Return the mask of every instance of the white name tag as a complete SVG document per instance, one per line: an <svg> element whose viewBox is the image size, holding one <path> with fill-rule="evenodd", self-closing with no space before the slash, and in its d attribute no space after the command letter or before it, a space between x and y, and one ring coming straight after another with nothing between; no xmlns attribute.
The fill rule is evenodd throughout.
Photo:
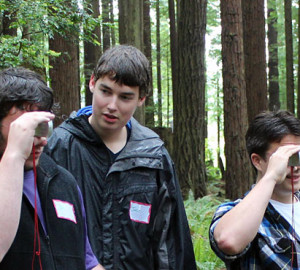
<svg viewBox="0 0 300 270"><path fill-rule="evenodd" d="M58 218L69 220L77 224L74 207L71 203L64 201L53 199L54 209L55 207L56 213Z"/></svg>
<svg viewBox="0 0 300 270"><path fill-rule="evenodd" d="M131 220L136 222L148 224L150 220L151 208L151 204L147 204L139 202L131 201L130 204L129 215Z"/></svg>

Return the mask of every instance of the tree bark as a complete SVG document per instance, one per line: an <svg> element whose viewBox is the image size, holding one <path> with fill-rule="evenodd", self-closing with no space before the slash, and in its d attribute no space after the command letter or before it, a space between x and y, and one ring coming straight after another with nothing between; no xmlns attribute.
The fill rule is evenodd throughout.
<svg viewBox="0 0 300 270"><path fill-rule="evenodd" d="M157 70L157 77L158 105L158 126L161 127L162 127L162 94L161 75L161 56L160 37L160 6L159 8L160 1L158 0L156 2L156 50Z"/></svg>
<svg viewBox="0 0 300 270"><path fill-rule="evenodd" d="M68 118L71 112L80 108L80 89L79 66L79 46L77 37L69 35L67 39L63 37L58 34L54 34L54 38L49 40L49 48L54 51L61 52L61 56L54 58L50 58L50 65L53 67L49 70L51 82L51 86L54 92L54 101L58 106L58 112L59 112L54 121L54 126L58 125L66 119Z"/></svg>
<svg viewBox="0 0 300 270"><path fill-rule="evenodd" d="M56 117L54 121L54 126L57 126L67 118L68 118L71 112L80 108L80 86L79 63L79 41L78 34L68 32L64 37L55 32L53 39L49 39L49 49L61 53L60 57L52 57L48 60L51 67L49 72L51 81L51 86L54 92L54 103L57 103ZM72 1L68 0L66 4L69 8L69 12L72 12L79 7L73 5Z"/></svg>
<svg viewBox="0 0 300 270"><path fill-rule="evenodd" d="M267 89L266 57L265 32L264 2L265 0L242 0L243 28L245 68L246 92L247 97L248 119L249 123L259 112L266 110L268 108Z"/></svg>
<svg viewBox="0 0 300 270"><path fill-rule="evenodd" d="M180 2L178 17L178 73L180 77L178 85L178 99L176 104L174 104L174 110L177 110L176 115L178 118L174 120L174 138L176 147L175 152L176 162L175 162L183 194L185 198L189 189L192 189L195 198L201 197L207 194L206 185L205 150L205 138L204 134L205 128L205 46L206 20L206 14L207 0L187 0Z"/></svg>
<svg viewBox="0 0 300 270"><path fill-rule="evenodd" d="M246 94L246 86L244 68L243 37L242 11L241 0L221 0L221 19L222 33L221 37L222 47L223 81L224 103L224 126L225 148L226 165L225 178L225 183L226 198L233 199L240 197L249 187L253 182L250 164L246 150L246 146L244 138L248 124Z"/></svg>
<svg viewBox="0 0 300 270"><path fill-rule="evenodd" d="M115 30L114 24L115 26L114 18L114 14L113 10L114 10L113 0L110 0L110 23L112 27L111 30L111 40L112 46L115 46L116 43Z"/></svg>
<svg viewBox="0 0 300 270"><path fill-rule="evenodd" d="M144 38L143 36L144 32L143 30L144 26L143 9L143 0L128 0L126 1L122 0L118 0L119 12L119 40L120 44L125 44L132 45L144 52L144 46L143 42ZM135 112L134 116L141 124L145 125L145 106L137 108L136 112Z"/></svg>
<svg viewBox="0 0 300 270"><path fill-rule="evenodd" d="M269 110L271 111L280 109L279 88L279 82L278 59L278 42L277 19L278 15L277 14L276 3L272 0L267 0L268 8L268 47L269 55L268 59L269 59L268 63L269 73Z"/></svg>
<svg viewBox="0 0 300 270"><path fill-rule="evenodd" d="M286 82L287 104L287 108L290 112L294 113L295 111L294 98L294 90L293 59L293 53L292 20L292 4L291 0L284 0L285 22L285 32L286 54Z"/></svg>
<svg viewBox="0 0 300 270"><path fill-rule="evenodd" d="M178 57L178 46L177 31L175 11L175 7L174 0L168 0L169 6L170 31L170 40L171 66L172 80L173 100L173 126L175 125L174 122L178 118L177 114L177 110L174 109L174 104L178 104L178 89L177 91L178 86L177 79L179 78L178 73L177 67Z"/></svg>
<svg viewBox="0 0 300 270"><path fill-rule="evenodd" d="M98 45L91 42L85 41L84 44L84 64L85 86L85 105L91 105L92 103L92 94L89 89L89 84L90 78L94 68L96 65L102 53L101 46L102 45ZM93 16L94 18L98 18L100 14L99 9L99 0L86 0L86 12ZM101 34L100 25L93 30L93 33L97 41L101 44Z"/></svg>
<svg viewBox="0 0 300 270"><path fill-rule="evenodd" d="M150 5L151 7L150 1L145 0L147 1L144 1L144 52L149 61L150 65L150 71L151 81L149 94L147 98L146 97L145 114L145 125L148 127L152 128L155 126L154 121L154 112L153 91L153 84L152 63L152 56L151 35L151 28L150 9Z"/></svg>
<svg viewBox="0 0 300 270"><path fill-rule="evenodd" d="M110 29L111 29L109 25L110 21L110 0L101 0L102 4L102 22L103 28L102 26L103 40L103 51L104 51L109 48L110 48L111 44L110 39L111 41Z"/></svg>

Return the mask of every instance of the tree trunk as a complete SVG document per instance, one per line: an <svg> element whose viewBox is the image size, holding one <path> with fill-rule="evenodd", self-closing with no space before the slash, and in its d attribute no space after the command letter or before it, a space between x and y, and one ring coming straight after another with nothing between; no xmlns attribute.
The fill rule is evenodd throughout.
<svg viewBox="0 0 300 270"><path fill-rule="evenodd" d="M114 14L113 9L114 11L113 0L110 0L110 23L112 27L111 28L111 36L112 46L115 46L116 43L115 30Z"/></svg>
<svg viewBox="0 0 300 270"><path fill-rule="evenodd" d="M51 67L49 72L51 81L51 86L54 91L54 102L58 105L58 109L56 117L54 121L54 126L58 125L67 118L68 118L71 112L80 108L80 93L79 58L79 39L77 35L73 33L66 33L65 37L55 33L53 39L49 39L49 49L61 53L60 57L50 57L49 62ZM65 2L71 12L78 9L77 4L75 7L70 0Z"/></svg>
<svg viewBox="0 0 300 270"><path fill-rule="evenodd" d="M177 67L178 57L178 48L177 29L176 24L175 9L174 0L168 0L169 6L170 31L170 40L171 60L171 67L173 98L173 126L175 126L175 122L178 118L177 114L177 110L174 109L174 104L178 104L178 89L177 91L178 86L177 79L179 78L178 73Z"/></svg>
<svg viewBox="0 0 300 270"><path fill-rule="evenodd" d="M59 116L56 116L54 123L55 127L58 125L67 118L68 118L71 112L80 108L80 89L79 66L79 50L78 39L70 34L67 39L57 34L54 34L54 38L49 40L49 48L54 51L61 52L61 56L54 58L50 58L50 64L52 67L50 70L51 87L53 88L54 92L54 102L59 105Z"/></svg>
<svg viewBox="0 0 300 270"><path fill-rule="evenodd" d="M151 87L148 97L146 98L145 121L145 125L148 127L152 128L155 126L154 123L154 113L153 92L153 84L152 77L153 79L152 68L152 56L151 35L151 29L150 8L150 1L145 0L147 1L144 1L144 52L150 63L150 72L151 80L150 89Z"/></svg>
<svg viewBox="0 0 300 270"><path fill-rule="evenodd" d="M144 25L143 12L143 0L128 0L126 1L122 0L118 0L119 12L119 40L120 44L127 44L132 45L144 52L144 48L143 39L144 41L143 32ZM145 125L145 107L143 106L136 109L134 116L141 124Z"/></svg>
<svg viewBox="0 0 300 270"><path fill-rule="evenodd" d="M276 2L273 0L267 0L268 6L268 47L269 55L268 59L269 59L268 65L269 71L269 110L271 111L280 109L279 88L279 82L278 59L278 43L277 39L278 35L277 26L277 18L278 18L276 6Z"/></svg>
<svg viewBox="0 0 300 270"><path fill-rule="evenodd" d="M161 76L161 56L160 37L160 9L159 5L160 1L158 0L156 2L156 50L157 58L156 56L157 64L157 78L158 104L158 126L161 127L162 127L162 95Z"/></svg>
<svg viewBox="0 0 300 270"><path fill-rule="evenodd" d="M249 123L258 113L267 109L268 108L267 91L266 55L265 34L264 0L242 0L243 27L244 49L245 76L246 84L247 105L248 113L248 119Z"/></svg>
<svg viewBox="0 0 300 270"><path fill-rule="evenodd" d="M293 47L292 26L292 4L291 0L284 0L285 22L285 32L286 54L286 82L287 104L287 108L290 112L294 113L295 111L294 98L294 85L293 64Z"/></svg>
<svg viewBox="0 0 300 270"><path fill-rule="evenodd" d="M204 135L205 127L205 46L206 20L206 12L207 0L187 0L181 1L178 16L178 73L180 76L178 87L178 103L174 104L174 110L177 110L176 115L178 117L174 122L174 138L176 147L175 152L176 162L175 162L183 194L185 198L189 189L192 189L195 198L201 197L207 194L206 185L205 150L205 139Z"/></svg>
<svg viewBox="0 0 300 270"><path fill-rule="evenodd" d="M221 19L222 33L221 37L222 47L223 80L224 102L224 125L225 147L226 167L225 178L226 186L225 184L226 197L232 199L240 197L249 187L253 182L250 164L246 150L246 146L244 138L248 124L246 94L246 86L244 68L242 11L241 0L221 0Z"/></svg>
<svg viewBox="0 0 300 270"><path fill-rule="evenodd" d="M89 84L90 78L94 68L96 65L100 57L102 52L101 49L101 45L94 44L90 42L86 41L84 43L84 63L85 85L85 105L91 105L92 103L92 94L89 89ZM99 0L86 0L86 4L88 8L86 8L87 12L95 18L98 18L100 14L99 9ZM101 44L101 34L100 25L96 27L95 28L93 32L98 42Z"/></svg>
<svg viewBox="0 0 300 270"><path fill-rule="evenodd" d="M101 0L102 4L102 25L103 25L102 29L103 37L103 51L104 51L109 48L110 48L111 44L110 39L110 29L111 29L109 25L110 21L110 0Z"/></svg>

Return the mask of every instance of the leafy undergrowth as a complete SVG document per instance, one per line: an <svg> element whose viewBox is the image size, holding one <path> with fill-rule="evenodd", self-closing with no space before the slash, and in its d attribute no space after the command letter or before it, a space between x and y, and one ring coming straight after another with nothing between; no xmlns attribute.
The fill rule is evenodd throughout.
<svg viewBox="0 0 300 270"><path fill-rule="evenodd" d="M208 233L210 224L214 213L218 205L224 202L224 197L222 194L223 190L224 190L220 184L222 180L216 180L210 183L208 187L208 195L199 199L194 200L192 195L190 194L189 198L185 201L185 207L189 222L193 243L197 265L197 268L203 270L217 270L226 269L224 264L215 254L210 247Z"/></svg>

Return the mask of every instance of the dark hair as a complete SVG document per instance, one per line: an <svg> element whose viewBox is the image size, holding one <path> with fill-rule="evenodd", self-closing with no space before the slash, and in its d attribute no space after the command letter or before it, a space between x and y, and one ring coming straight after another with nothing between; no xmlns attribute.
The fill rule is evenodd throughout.
<svg viewBox="0 0 300 270"><path fill-rule="evenodd" d="M13 106L17 106L18 108L22 109L24 103L34 104L38 106L39 110L44 111L50 111L53 104L53 93L52 89L48 87L42 76L33 71L26 69L22 67L16 68L8 68L0 71L0 120L5 117Z"/></svg>
<svg viewBox="0 0 300 270"><path fill-rule="evenodd" d="M126 45L119 45L106 50L100 58L95 68L93 73L95 82L100 78L107 75L113 80L118 83L123 84L129 86L139 86L139 93L140 97L148 96L149 92L150 78L149 62L145 55L141 51L136 48L132 46Z"/></svg>
<svg viewBox="0 0 300 270"><path fill-rule="evenodd" d="M271 143L279 142L287 135L291 135L300 136L300 120L294 116L291 112L281 110L273 112L267 111L261 113L257 115L250 125L247 132L245 137L246 141L247 150L250 157L252 153L256 153L265 159L266 157L266 153L269 148Z"/></svg>

